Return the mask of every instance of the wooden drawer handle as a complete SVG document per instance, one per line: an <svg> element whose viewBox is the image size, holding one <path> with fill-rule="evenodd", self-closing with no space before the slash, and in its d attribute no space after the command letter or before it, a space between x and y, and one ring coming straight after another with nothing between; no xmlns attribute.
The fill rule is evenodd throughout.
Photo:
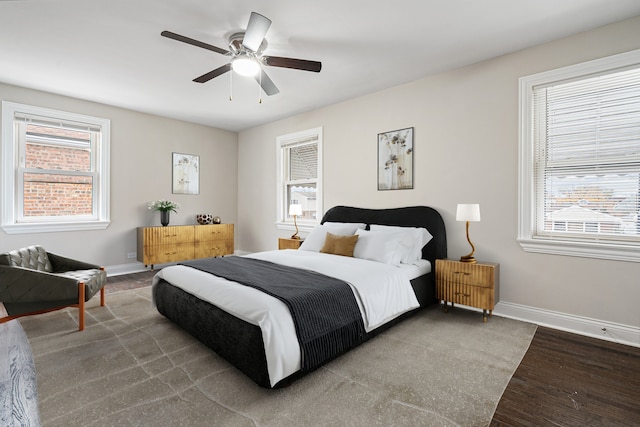
<svg viewBox="0 0 640 427"><path fill-rule="evenodd" d="M468 294L460 292L457 292L453 295L460 296L468 297L471 295L469 294Z"/></svg>
<svg viewBox="0 0 640 427"><path fill-rule="evenodd" d="M462 274L467 276L471 275L471 273L465 272L455 271L454 274Z"/></svg>

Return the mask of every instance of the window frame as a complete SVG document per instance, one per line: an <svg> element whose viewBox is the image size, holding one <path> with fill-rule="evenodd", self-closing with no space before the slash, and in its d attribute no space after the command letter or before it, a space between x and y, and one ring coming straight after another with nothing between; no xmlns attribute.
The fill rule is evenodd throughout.
<svg viewBox="0 0 640 427"><path fill-rule="evenodd" d="M109 176L110 156L110 120L102 118L16 103L2 100L2 160L0 173L3 180L0 201L1 227L8 234L92 230L105 229L110 223L110 180ZM95 168L91 175L96 178L91 190L96 194L93 200L93 214L89 216L49 216L29 218L21 218L18 209L22 206L23 182L18 172L25 170L20 161L21 152L24 148L25 140L19 140L16 134L16 114L28 116L37 116L47 121L85 124L89 127L101 129L99 141L94 141L91 153Z"/></svg>
<svg viewBox="0 0 640 427"><path fill-rule="evenodd" d="M620 69L640 66L640 49L582 63L519 78L519 165L518 188L518 229L517 240L523 249L528 252L627 261L640 262L640 242L602 241L595 238L583 238L535 235L536 206L537 184L535 165L534 116L534 88L543 85L549 85L553 83L587 78L597 74L612 72Z"/></svg>
<svg viewBox="0 0 640 427"><path fill-rule="evenodd" d="M315 220L300 218L297 219L298 228L302 231L307 232L320 223L323 212L322 171L322 151L323 127L309 129L276 137L277 163L277 198L276 227L280 230L294 230L295 228L293 219L288 216L287 195L286 187L290 182L286 171L287 159L285 159L286 148L296 145L302 145L307 143L310 139L315 138L317 146L318 157L317 162L316 197L316 205L317 217ZM309 182L314 180L304 180Z"/></svg>

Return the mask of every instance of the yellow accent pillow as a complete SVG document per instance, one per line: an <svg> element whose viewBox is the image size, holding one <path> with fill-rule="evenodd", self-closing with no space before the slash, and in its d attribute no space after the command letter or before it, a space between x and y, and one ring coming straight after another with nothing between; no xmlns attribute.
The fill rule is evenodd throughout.
<svg viewBox="0 0 640 427"><path fill-rule="evenodd" d="M355 235L343 236L337 235L327 232L325 242L320 252L345 256L353 257L353 252L359 236Z"/></svg>

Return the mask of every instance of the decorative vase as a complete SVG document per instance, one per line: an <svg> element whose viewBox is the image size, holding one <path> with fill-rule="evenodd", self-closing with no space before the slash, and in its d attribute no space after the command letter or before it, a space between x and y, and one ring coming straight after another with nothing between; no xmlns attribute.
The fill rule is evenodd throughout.
<svg viewBox="0 0 640 427"><path fill-rule="evenodd" d="M207 225L212 223L213 221L213 215L209 214L200 214L196 215L196 220L199 224L203 225Z"/></svg>
<svg viewBox="0 0 640 427"><path fill-rule="evenodd" d="M160 218L162 226L166 226L169 224L170 220L170 211L160 211Z"/></svg>

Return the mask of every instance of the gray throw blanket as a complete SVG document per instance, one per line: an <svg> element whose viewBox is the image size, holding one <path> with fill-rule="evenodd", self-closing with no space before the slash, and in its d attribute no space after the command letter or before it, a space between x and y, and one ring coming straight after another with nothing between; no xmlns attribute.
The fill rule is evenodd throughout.
<svg viewBox="0 0 640 427"><path fill-rule="evenodd" d="M288 306L291 313L302 352L302 370L312 370L324 362L341 354L368 339L357 302L349 285L341 280L312 271L285 266L266 261L242 257L225 257L223 258L210 258L186 262L180 264L258 289L282 301Z"/></svg>

